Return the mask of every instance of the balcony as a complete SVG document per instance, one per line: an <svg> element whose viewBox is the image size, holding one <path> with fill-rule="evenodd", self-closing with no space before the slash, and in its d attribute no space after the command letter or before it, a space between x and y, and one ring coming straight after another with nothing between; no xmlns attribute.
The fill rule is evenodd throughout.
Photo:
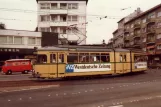
<svg viewBox="0 0 161 107"><path fill-rule="evenodd" d="M154 49L152 50L148 50L147 53L148 55L152 55L155 54L155 50Z"/></svg>
<svg viewBox="0 0 161 107"><path fill-rule="evenodd" d="M63 21L59 22L50 22L50 26L54 26L58 27L67 26L67 22L66 21Z"/></svg>
<svg viewBox="0 0 161 107"><path fill-rule="evenodd" d="M134 34L133 39L138 38L140 38L140 34Z"/></svg>
<svg viewBox="0 0 161 107"><path fill-rule="evenodd" d="M153 28L148 28L147 31L147 35L150 34L154 34L155 33L155 29Z"/></svg>
<svg viewBox="0 0 161 107"><path fill-rule="evenodd" d="M127 41L125 42L130 41L130 36L126 36L124 39L124 41Z"/></svg>
<svg viewBox="0 0 161 107"><path fill-rule="evenodd" d="M141 25L139 24L134 24L134 31L136 29L140 29L141 27Z"/></svg>
<svg viewBox="0 0 161 107"><path fill-rule="evenodd" d="M152 19L147 19L147 24L154 23L155 23L156 19L154 18L150 18Z"/></svg>
<svg viewBox="0 0 161 107"><path fill-rule="evenodd" d="M130 47L130 44L129 43L125 43L125 47L128 48Z"/></svg>
<svg viewBox="0 0 161 107"><path fill-rule="evenodd" d="M124 29L124 33L129 33L129 29Z"/></svg>
<svg viewBox="0 0 161 107"><path fill-rule="evenodd" d="M140 48L141 48L141 41L139 40L135 40L133 46L133 47L137 48L135 47Z"/></svg>
<svg viewBox="0 0 161 107"><path fill-rule="evenodd" d="M155 39L154 38L152 39L147 39L147 44L155 44Z"/></svg>
<svg viewBox="0 0 161 107"><path fill-rule="evenodd" d="M54 15L61 14L66 14L64 15L68 14L68 12L66 8L61 8L63 9L51 9L50 12L51 16L53 13Z"/></svg>

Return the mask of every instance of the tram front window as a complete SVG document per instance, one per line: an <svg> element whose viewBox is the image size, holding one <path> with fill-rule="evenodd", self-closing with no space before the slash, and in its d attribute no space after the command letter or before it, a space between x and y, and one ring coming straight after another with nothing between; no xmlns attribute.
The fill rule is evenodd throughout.
<svg viewBox="0 0 161 107"><path fill-rule="evenodd" d="M38 55L37 58L37 63L47 63L47 56L45 55Z"/></svg>

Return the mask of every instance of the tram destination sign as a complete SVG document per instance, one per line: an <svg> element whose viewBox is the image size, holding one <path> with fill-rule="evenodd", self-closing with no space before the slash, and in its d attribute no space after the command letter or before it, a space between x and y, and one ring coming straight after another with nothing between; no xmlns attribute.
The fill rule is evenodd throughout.
<svg viewBox="0 0 161 107"><path fill-rule="evenodd" d="M66 67L66 72L87 72L102 71L110 71L111 69L111 64L107 63L109 64L67 64Z"/></svg>

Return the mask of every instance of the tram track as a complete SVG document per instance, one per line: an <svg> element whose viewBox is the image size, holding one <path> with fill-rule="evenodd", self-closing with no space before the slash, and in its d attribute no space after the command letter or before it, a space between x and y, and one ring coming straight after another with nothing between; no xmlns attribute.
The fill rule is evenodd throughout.
<svg viewBox="0 0 161 107"><path fill-rule="evenodd" d="M80 85L97 84L109 84L118 83L135 82L141 82L154 80L161 79L160 76L161 78L161 72L158 70L148 70L147 72L143 73L129 74L117 76L105 76L92 78L90 77L82 78L84 77L80 78L74 78L66 80L62 79L63 80L40 80L42 81L34 80L29 80L13 81L0 81L0 88L9 87L14 87L31 86L39 86L50 85L54 85L59 84L60 86L75 85Z"/></svg>

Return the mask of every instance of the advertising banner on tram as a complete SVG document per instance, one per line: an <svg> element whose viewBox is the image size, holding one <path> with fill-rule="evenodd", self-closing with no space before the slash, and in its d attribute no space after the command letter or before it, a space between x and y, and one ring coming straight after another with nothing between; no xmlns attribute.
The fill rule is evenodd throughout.
<svg viewBox="0 0 161 107"><path fill-rule="evenodd" d="M107 63L108 64L67 64L66 67L66 72L88 72L103 71L110 71L111 69L111 64Z"/></svg>

